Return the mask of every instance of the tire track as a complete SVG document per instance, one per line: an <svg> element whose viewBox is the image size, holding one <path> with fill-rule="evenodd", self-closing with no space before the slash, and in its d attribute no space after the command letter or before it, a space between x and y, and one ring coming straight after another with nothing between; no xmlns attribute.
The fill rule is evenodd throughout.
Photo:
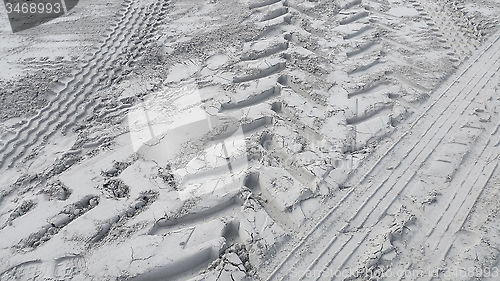
<svg viewBox="0 0 500 281"><path fill-rule="evenodd" d="M140 30L143 28L148 28L148 34L140 37L138 36L132 35L131 40L134 36L137 38L133 41L127 40L127 46L135 47L132 55L132 59L136 60L140 53L145 50L152 41L150 38L154 32L158 30L162 20L158 18L162 15L161 11L165 9L169 4L169 2L164 2L158 1L153 4L155 8L147 10L150 10L145 13L146 19L142 19L140 25L134 30ZM62 126L61 132L65 134L69 128L75 125L79 121L89 112L94 112L94 110L99 104L86 96L82 101L87 101L83 104L79 103L75 105L73 110L69 110L69 115L64 119L70 119L60 123L66 123L63 125L57 125L56 128ZM113 77L121 70L114 68L112 68L111 72L108 72L108 77ZM109 85L105 85L96 90L99 90Z"/></svg>
<svg viewBox="0 0 500 281"><path fill-rule="evenodd" d="M157 220L155 224L148 233L148 235L160 235L165 234L169 232L176 231L183 229L194 227L198 225L232 213L232 211L236 211L237 209L242 207L244 203L241 199L234 196L223 202L199 212L195 213L191 213L178 218L170 218L164 217ZM231 227L229 224L227 227Z"/></svg>
<svg viewBox="0 0 500 281"><path fill-rule="evenodd" d="M424 42L428 43L424 45L424 49L420 49L421 44L416 44L417 48L410 42L401 36L402 29L396 28L392 25L384 22L378 18L392 18L397 21L401 21L401 18L378 10L377 6L381 4L379 1L364 1L368 3L373 2L372 6L369 4L364 6L365 9L375 16L370 17L371 24L377 27L377 33L388 33L395 36L401 40L396 40L391 36L385 36L378 38L380 34L375 34L374 38L381 43L386 43L395 48L400 48L405 49L410 53L418 53L428 49L428 45L434 45L438 44L444 49L439 52L448 60L451 66L456 67L465 59L466 59L475 48L462 52L467 55L458 55L461 51L450 50L446 53L445 49L456 48L461 46L470 47L467 41L453 37L460 38L460 34L447 31L440 32L444 25L450 24L449 22L438 27L432 20L424 9L425 8L436 17L440 17L439 12L433 12L437 9L431 3L423 4L422 5L413 0L412 3L414 7L427 24L427 26L419 27L424 32ZM437 83L435 75L429 75L427 71L422 69L418 63L407 64L404 60L397 58L392 55L387 55L387 62L397 69L392 70L388 75L394 76L402 86L411 96L415 95L417 99L430 91L425 89L430 88ZM398 73L403 73L409 69L412 72L416 72L410 80L402 78ZM411 82L414 81L423 81L425 84L430 83L430 85L422 86L420 82ZM451 47L446 44L449 42L453 42ZM396 66L403 66L402 71ZM405 53L401 53L402 57L406 57ZM403 99L402 104L407 103Z"/></svg>
<svg viewBox="0 0 500 281"><path fill-rule="evenodd" d="M105 70L114 62L119 54L120 49L122 49L124 44L129 41L130 36L134 27L140 24L140 18L145 9L141 8L136 14L134 18L131 18L128 24L129 25L122 30L122 35L119 35L121 39L117 39L111 48L115 48L115 52L112 55L108 56L89 72L91 75L85 83L81 83L80 87L73 89L79 93L75 95L71 99L66 101L63 109L59 111L57 118L49 120L47 127L53 124L58 120L63 119L61 116L67 113L70 114L75 111L76 107L69 112L70 108L78 106L81 102L89 97L93 92L98 90L98 83L102 82L105 79L98 75L100 71ZM31 143L33 144L37 141L41 133L39 130L35 140ZM46 135L47 138L54 133L55 129ZM61 121L58 123L67 122L67 120ZM56 125L57 129L62 125ZM126 29L129 32L125 32Z"/></svg>
<svg viewBox="0 0 500 281"><path fill-rule="evenodd" d="M343 36L344 41L345 40L349 40L359 37L367 32L372 31L375 29L372 25L367 25L363 27L346 35Z"/></svg>
<svg viewBox="0 0 500 281"><path fill-rule="evenodd" d="M370 51L380 45L384 38L377 38L371 36L367 40L363 40L355 49L346 53L347 60L344 64L348 63L352 61L354 65L347 73L353 80L363 81L368 80L368 85L376 83L375 86L369 86L346 95L349 100L355 101L354 112L354 116L346 116L347 125L352 126L354 133L354 137L352 150L357 150L362 148L369 143L384 137L391 130L392 122L392 115L394 111L395 103L391 95L391 90L394 89L394 84L386 81L380 82L376 82L380 77L384 77L390 68L385 59L385 54L379 50ZM361 10L352 15L339 19L339 25L347 25L371 16L373 14L372 10L366 11ZM344 37L344 40L348 40L358 36L374 28L370 24ZM350 7L355 7L358 3L355 5L346 4L344 11L349 11ZM372 54L368 59L362 54ZM361 101L361 113L359 106L359 101Z"/></svg>
<svg viewBox="0 0 500 281"><path fill-rule="evenodd" d="M122 17L111 33L104 41L100 48L94 53L93 58L89 61L81 68L58 94L56 98L46 107L41 110L32 118L0 149L0 153L4 154L0 163L0 168L6 164L6 158L14 154L22 144L26 143L37 129L37 138L39 137L44 128L45 128L56 121L61 105L66 106L74 101L77 95L70 96L70 92L79 92L87 85L95 80L99 69L108 62L111 56L107 56L108 53L117 51L118 47L123 43L128 31L130 31L133 25L137 23L140 11L136 8L132 8L133 1L127 1L125 5ZM22 155L31 144L27 144L21 150L20 154L16 155L12 163ZM7 150L10 145L11 149ZM46 125L40 125L46 123Z"/></svg>
<svg viewBox="0 0 500 281"><path fill-rule="evenodd" d="M369 16L369 12L365 11L360 11L362 12L357 12L356 14L349 16L343 19L339 20L339 24L342 25L346 25L365 18Z"/></svg>
<svg viewBox="0 0 500 281"><path fill-rule="evenodd" d="M450 21L448 16L442 15L447 12L447 7L443 7L433 6L436 4L423 1L420 3L415 0L410 0L413 6L417 10L424 20L428 21L428 25L432 31L432 29L436 29L437 36L440 43L450 43L450 47L454 49L457 54L462 60L468 57L477 47L479 43L475 40L465 38L463 32L461 32L454 22ZM437 34L437 30L443 31Z"/></svg>
<svg viewBox="0 0 500 281"><path fill-rule="evenodd" d="M287 49L301 47L321 57L325 57L324 53L307 45L308 39L304 41L301 32L305 30L301 27L294 24L293 18L288 15L294 8L289 8L289 3L285 1L283 4L285 8L278 8L280 15L285 18L290 17L288 21L283 21L282 25L292 27L299 30L298 34L295 30L290 32L288 28L277 27L285 31L283 39L287 41L282 45L281 51L285 52ZM286 96L280 95L279 109L275 110L277 116L277 120L287 126L287 130L304 131L318 143L325 138L309 126L305 124L296 117L293 107L289 107L285 100ZM314 98L310 93L303 91L294 83L297 78L285 73L280 75L277 81L282 93L285 93L287 97L293 95L308 104L312 104L315 107L325 111L326 103ZM304 186L312 190L316 190L316 185L320 180L319 178L304 167L291 167L294 166L285 164L281 169L285 170L296 180ZM274 141L272 136L264 135L260 142L263 149L272 157L281 162L286 162L295 157L288 154L285 148L280 146ZM294 55L287 52L284 56L289 62ZM296 70L293 66L283 65L283 72L290 68ZM275 52L266 52L271 56ZM306 140L307 146L310 140ZM309 72L303 71L309 74Z"/></svg>
<svg viewBox="0 0 500 281"><path fill-rule="evenodd" d="M498 157L498 152L493 144L500 140L500 136L495 134L498 128L498 124L493 133L489 134L485 142L481 147L473 146L474 151L467 154L468 157L475 155L475 158L460 164L460 170L464 172L461 177L456 177L450 182L449 187L454 189L454 194L444 207L442 213L434 223L426 222L426 217L418 218L424 226L416 230L412 229L413 234L411 240L415 242L414 248L418 248L422 245L427 245L422 252L429 253L430 258L419 258L419 260L425 261L430 260L423 272L434 272L440 268L440 262L444 260L454 240L453 236L462 226L480 194L496 169L498 165L494 160ZM444 225L436 229L438 224L444 216L448 217ZM428 278L433 279L432 276L425 275L424 279ZM428 228L430 229L425 235L423 230ZM457 191L461 191L461 195L456 196ZM498 117L493 123L498 123ZM405 187L410 183L406 182ZM421 269L418 265L416 268ZM404 196L412 196L408 194ZM437 255L434 253L442 253Z"/></svg>
<svg viewBox="0 0 500 281"><path fill-rule="evenodd" d="M302 261L304 260L304 256L296 255L300 252L303 252L310 244L310 247L325 249L324 245L328 243L327 239L325 238L330 236L326 234L333 229L337 229L340 233L345 232L350 225L349 222L350 222L357 217L359 211L368 203L368 198L374 198L373 195L379 189L384 186L385 182L395 177L390 177L398 167L403 167L403 165L398 164L389 175L384 176L385 180L375 188L374 192L366 197L367 192L360 191L354 192L360 188L352 189L344 195L340 202L330 209L327 213L304 238L302 238L299 242L285 258L266 279L267 280L277 279L281 280L285 280L289 274L289 268L295 268ZM429 119L422 120L423 116L428 115L432 108L440 109L435 107L438 102L446 105L443 111L438 114L440 116L445 112L455 100L460 101L461 97L467 94L461 91L461 94L451 97L445 95L455 83L455 82L440 94L439 98L426 110L426 112L419 117L413 122L408 131L407 131L381 156L369 170L368 172L361 176L361 179L357 185L363 184L375 170L375 168L383 168L382 161L384 159L388 159L388 155L393 155L390 151L394 150L395 147L400 145L407 148L409 146L400 142L408 135L417 128L416 125ZM349 213L353 213L353 215L346 223L342 223L342 220L336 221L332 214L334 213L339 214L343 214L345 209L349 209ZM365 200L359 204L350 204L346 201L352 194L361 192L364 196ZM481 59L484 60L485 58L484 54L488 49L491 53L492 47L496 42L498 45L498 37L480 54L480 56L474 62L474 66L478 66L477 60ZM392 202L392 201L385 205L387 206L382 208L381 212L377 213L371 221L376 223L385 212ZM361 243L366 237L369 231L358 239L353 241L355 245L354 250L358 248ZM492 49L496 51L495 56L497 60L489 60L490 68L491 69L492 64L498 62L498 48ZM410 150L406 152L403 159L414 159L411 163L415 161L414 157L407 158L416 146L413 146ZM423 158L421 164L429 157L424 155L414 150L413 154L421 155L420 158ZM347 208L347 205L357 205L361 207L358 210L353 212L352 207ZM472 65L471 63L458 77L463 77L467 70L469 70ZM340 263L340 269L350 257L353 254L351 250L351 254L344 259L345 261ZM395 198L402 191L395 189L392 193L396 193L395 196L391 196L391 198ZM435 120L426 131L428 133L430 128L437 128ZM405 184L414 176L412 175L406 176L407 180ZM461 112L455 109L459 116L464 113L463 109ZM338 247L327 246L328 249L337 249ZM446 127L449 127L456 123L457 119L453 120L452 124ZM362 200L359 196L353 200L361 201ZM312 249L307 250L307 254L311 254ZM475 75L468 81L472 81L477 76ZM395 180L398 182L402 182L399 177ZM373 216L373 211L367 214ZM360 221L363 223L367 220L365 219ZM443 138L445 133L440 133ZM439 137L435 142L440 142ZM382 195L377 198L384 198ZM362 218L367 216L358 216ZM357 171L358 174L363 172ZM421 151L425 150L425 146L422 150ZM345 215L340 216L345 218ZM461 104L466 103L462 101ZM438 133L439 132L435 132L434 135ZM335 243L336 239L332 241ZM466 104L465 108L469 105ZM377 207L378 203L374 206ZM375 211L375 208L371 209ZM385 188L387 189L392 190L389 188ZM472 101L472 98L469 103ZM442 125L438 127L444 126Z"/></svg>
<svg viewBox="0 0 500 281"><path fill-rule="evenodd" d="M216 182L219 186L235 180L237 172L248 169L248 155L232 155L239 150L229 146L236 145L234 141L241 141L269 127L273 127L275 116L265 115L244 120L240 118L236 127L210 137L205 144L207 154L212 154L209 159L215 158L226 159L227 163L219 162L210 164L209 168L199 169L184 176L181 185L186 187L184 193L195 192L189 188L199 188L198 183ZM233 85L244 84L254 90L244 92L249 94L238 100L232 98L229 102L221 103L217 114L230 117L243 110L249 109L280 98L282 93L282 87L278 83L277 73L285 70L285 62L279 62L262 69L256 69L252 66L265 64L259 63L286 50L288 46L287 42L275 44L272 43L259 51L252 49L241 55L240 61L234 64L238 66L252 63L244 70L252 74L233 77ZM160 235L182 229L192 229L191 234L199 226L209 223L233 213L243 205L239 197L231 197L213 207L175 219L165 218L158 220L150 231L148 235ZM231 221L222 232L228 247L238 239L239 221ZM266 193L260 189L258 182L258 175L250 173L243 182L258 199ZM288 9L276 8L263 16L261 23L265 24L270 21L275 21L288 13ZM269 216L279 224L285 226L280 217L276 215L274 211L277 207L263 199L261 203ZM250 5L250 9L263 8L275 4L281 1L270 1L262 3ZM199 264L208 263L218 258L212 255L206 256L199 252L196 256L205 256ZM187 268L179 271L174 275L185 274L192 276L186 273ZM221 153L221 155L212 155L215 153Z"/></svg>
<svg viewBox="0 0 500 281"><path fill-rule="evenodd" d="M346 53L347 57L349 58L353 58L357 56L359 56L366 53L373 48L379 45L380 43L374 40L372 40L359 46L354 50Z"/></svg>
<svg viewBox="0 0 500 281"><path fill-rule="evenodd" d="M63 208L63 211L48 220L48 224L44 226L39 230L29 235L29 237L21 239L19 243L15 247L22 249L33 249L39 246L49 240L66 226L76 219L92 209L98 205L99 201L97 196L87 196L82 199L74 203Z"/></svg>
<svg viewBox="0 0 500 281"><path fill-rule="evenodd" d="M68 128L74 125L85 114L89 112L91 108L99 106L91 97L94 93L107 86L109 83L101 85L101 81L105 81L106 77L113 77L117 70L113 67L113 63L117 60L121 50L132 45L135 49L135 57L142 50L146 49L146 44L152 42L145 37L150 35L158 28L157 18L161 15L160 10L166 7L170 3L157 1L153 5L152 9L143 6L135 18L130 20L131 24L129 28L123 30L129 30L120 37L119 44L116 48L115 52L110 56L100 65L98 70L94 73L94 77L87 83L78 95L66 104L62 111L58 112L58 117L48 122L47 128L59 120L59 122L53 126L52 130L47 129L43 131L39 131L31 143L27 144L24 150L14 157L12 161L11 166L22 157L28 148L38 145L41 142L45 142L61 128L62 133L65 134ZM150 28L148 35L136 36L135 31L144 28ZM102 72L105 76L98 76ZM130 40L134 37L136 38L134 41ZM112 68L111 72L106 70Z"/></svg>
<svg viewBox="0 0 500 281"><path fill-rule="evenodd" d="M396 186L399 182L399 181L388 188L387 192L380 196L378 200L368 211L362 212L364 207L371 201L367 200L363 201L361 212L356 212L354 216L349 221L350 232L363 228L368 222L372 222L365 231L365 234L361 240L357 242L357 246L353 247L353 251L346 257L339 267L334 267L334 272L342 270L346 263L358 253L362 254L362 244L368 237L371 231L397 199L403 193L418 171L418 169L412 171L408 179L400 186ZM427 156L419 167L420 169L428 158ZM402 178L404 176L399 175L397 176L392 176L398 179ZM487 180L491 175L493 168L490 173L487 173ZM433 237L428 241L435 241L437 237ZM438 241L440 241L444 234L439 237ZM444 230L448 230L449 225L447 225ZM482 171L479 171L478 175L482 175ZM374 196L370 196L369 200L375 197ZM451 242L447 247L451 246ZM477 158L475 162L477 162Z"/></svg>
<svg viewBox="0 0 500 281"><path fill-rule="evenodd" d="M284 87L284 89L289 89L295 94L299 96L304 99L307 103L309 103L313 104L319 108L320 110L325 111L327 107L327 102L321 99L317 98L315 98L312 94L305 90L302 90L297 84L302 82L301 80L293 76L286 74L281 76L278 79L278 83Z"/></svg>
<svg viewBox="0 0 500 281"><path fill-rule="evenodd" d="M470 191L479 178L479 176L483 171L485 166L491 162L489 159L493 158L493 156L496 156L494 146L490 146L496 141L500 141L497 134L496 138L492 138L493 134L490 134L489 138L486 140L484 145L478 157L474 158L474 164L473 168L463 175L461 182L457 185L453 180L451 185L455 184L457 186L454 190L453 195L432 225L432 226L426 234L426 237L428 237L429 241L440 241L441 239L436 240L436 235L442 238L442 235L435 233L436 228L441 221L444 220L446 215L450 213L449 209L454 210L459 209L463 205L463 201L465 201L465 198L461 198L458 192L463 191L461 187L469 188L469 192L464 192L461 194L470 194ZM458 201L458 202L462 201L462 204L453 204ZM477 171L478 167L482 167L481 171ZM451 211L451 213L456 214L458 211ZM476 175L476 177L470 177L470 175ZM472 179L475 180L472 182L468 182ZM445 230L446 230L450 227L446 227ZM449 225L452 221L447 224Z"/></svg>
<svg viewBox="0 0 500 281"><path fill-rule="evenodd" d="M285 68L286 63L282 62L279 62L265 69L259 71L258 73L239 77L235 77L233 80L233 83L242 83L260 79L270 76L281 71Z"/></svg>
<svg viewBox="0 0 500 281"><path fill-rule="evenodd" d="M281 83L283 79L280 79L277 74L286 69L286 63L282 62L275 63L266 68L254 70L253 66L257 65L271 57L278 56L289 48L289 42L284 42L278 37L266 38L265 36L257 41L266 44L265 49L253 48L241 55L239 64L250 61L252 62L252 66L246 70L255 74L239 76L235 76L233 80L233 84L237 84L248 83L253 86L262 83L266 85L267 89L263 88L259 92L253 91L253 93L240 100L232 100L220 105L219 113L231 115L236 111L257 106L263 103L267 103L276 99L281 99L283 88L287 87ZM265 116L255 119L248 123L244 123L240 125L242 136L247 137L268 127L272 130L274 123L273 118L279 118L283 115L281 103L278 106L276 102L271 106L276 113L276 117ZM209 170L187 175L187 179L183 184L193 180L198 181L202 180L206 181L209 178L217 178L227 173L228 169L220 169L220 166ZM269 22L273 22L282 17L288 16L288 9L284 7L277 7L263 16L261 23L266 24ZM264 204L264 208L270 216L286 229L290 222L282 222L281 215L277 215L275 210L277 207ZM211 137L211 142L225 142L230 139L234 139L233 135L239 131L231 131ZM254 193L266 193L266 191L259 187L257 181L248 179L246 185ZM215 211L211 210L207 214L211 216L219 216L223 213L227 212L226 208L234 208L233 203L228 206L222 205L217 207ZM239 159L229 162L233 155L224 155L228 161L230 173L234 169L239 169L235 166ZM276 4L281 1L272 1L261 4L249 5L251 9L256 7L260 8ZM184 223L195 224L199 223L196 215L192 218L187 217L182 220ZM262 136L261 143L265 150L270 140ZM166 225L169 229L176 228L175 223L171 222ZM309 179L306 181L302 178L298 180L303 183L310 183ZM251 46L260 46L250 41ZM276 26L282 25L288 23L282 22ZM307 174L304 170L303 176ZM250 178L256 177L249 175ZM159 231L155 229L154 232Z"/></svg>
<svg viewBox="0 0 500 281"><path fill-rule="evenodd" d="M469 177L472 173L474 171L478 177L474 177L470 185L464 185L470 182L465 179L459 187L465 187L466 190L460 190L466 195L456 198L449 203L456 207L449 209L448 205L446 208L447 213L442 216L447 215L450 217L442 228L444 231L438 235L430 235L427 240L427 244L431 244L431 249L434 249L435 253L442 253L434 256L428 264L434 269L439 268L444 261L450 249L455 241L453 237L462 227L466 220L471 210L487 184L498 167L498 163L492 162L488 162L481 165L475 165L468 175ZM475 160L482 163L487 161L481 161L482 157L479 157ZM438 277L429 276L428 280L432 280ZM497 151L490 148L488 152L493 153ZM485 158L489 154L484 155L480 155Z"/></svg>
<svg viewBox="0 0 500 281"><path fill-rule="evenodd" d="M73 75L71 79L65 83L64 87L58 92L57 98L44 108L40 111L32 118L29 121L22 129L23 131L26 128L31 126L31 122L35 120L52 107L57 101L60 97L64 91L67 91L72 83L78 83L77 75L82 75L83 78L85 74L84 68L90 66L92 61L96 60L96 55L100 54L103 50L103 49L107 47L108 41L115 40L111 38L116 37L116 31L120 25L127 21L126 15L130 19L130 14L125 11L119 22L112 30L112 31L104 41L97 51L95 52L91 61L89 61L83 66L80 69L75 75ZM4 151L7 145L15 140L9 140L9 142L0 149L0 153ZM21 131L16 134L15 138L17 139L22 131ZM127 6L127 11L129 10L130 6L131 5ZM125 3L133 3L129 1Z"/></svg>
<svg viewBox="0 0 500 281"><path fill-rule="evenodd" d="M104 239L118 222L123 222L139 214L156 200L159 195L153 192L148 192L150 193L145 193L140 196L126 208L121 210L118 214L109 219L100 226L97 232L91 239L91 243L97 243Z"/></svg>
<svg viewBox="0 0 500 281"><path fill-rule="evenodd" d="M407 167L403 173L396 176L392 174L384 180L381 184L377 186L376 192L382 189L384 185L388 187L386 192L380 196L378 196L378 200L371 209L363 213L363 209L374 196L371 196L362 203L361 207L349 221L349 226L358 229L364 227L365 223L372 222L368 229L372 229L382 217L398 197L405 189L425 162L429 159L429 157L435 150L447 134L461 118L458 117L462 116L469 107L474 99L474 95L463 110L459 112L457 118L453 120L453 125L449 126L447 130L438 132L442 134L438 139L436 144L430 145L433 149L425 154L421 155L430 144L428 144L421 148L421 151L414 157L405 157L405 159L413 159L411 163L405 164L400 160L398 167ZM473 89L471 89L469 93L476 92L479 96L481 86L489 82L489 78L483 79L486 73L486 71L480 79L485 82L475 84ZM417 159L421 159L417 167L411 170L413 164ZM366 238L368 234L368 231L367 234L355 249L356 250ZM493 65L498 63L500 59L497 54L497 57ZM395 183L389 186L390 179L394 179ZM450 116L442 117L442 118L446 118L445 122L450 120ZM405 181L402 185L396 186L401 182ZM424 143L424 142L418 142L417 146ZM438 130L442 129L443 125L440 125ZM354 250L350 255L354 255ZM337 268L337 270L341 270L343 268ZM409 176L405 177L408 173L409 170ZM491 72L491 68L487 70ZM457 112L458 108L453 113ZM436 136L437 132L433 135ZM426 131L426 134L430 131Z"/></svg>
<svg viewBox="0 0 500 281"><path fill-rule="evenodd" d="M476 57L451 83L432 103L425 111L414 120L408 128L408 131L404 133L398 138L396 142L389 147L387 153L393 150L395 146L399 144L408 133L409 135L409 130L413 129L418 122L423 119L423 118L441 99L450 89L450 88L456 84L460 77L462 77L465 73L467 71L483 56L485 52L491 48L497 41L499 39L498 34L492 37L495 38L490 41L489 45L482 50ZM362 178L367 178L372 171L383 158L384 157L379 157L375 163L367 172ZM349 182L353 176L354 173L360 173L362 169L358 169L358 170L349 174L345 182ZM365 169L368 163L368 162L364 165Z"/></svg>
<svg viewBox="0 0 500 281"><path fill-rule="evenodd" d="M236 102L229 102L221 105L220 113L228 111L242 109L248 107L254 106L264 102L268 100L281 95L281 88L277 86L274 86L269 89L264 91L259 94L251 96L243 100Z"/></svg>

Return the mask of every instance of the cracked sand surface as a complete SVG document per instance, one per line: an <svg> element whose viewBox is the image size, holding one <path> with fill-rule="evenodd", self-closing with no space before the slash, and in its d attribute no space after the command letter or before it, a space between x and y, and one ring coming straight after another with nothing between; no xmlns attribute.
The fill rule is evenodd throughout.
<svg viewBox="0 0 500 281"><path fill-rule="evenodd" d="M470 280L453 273L453 269L479 269L481 280L495 280L498 267L498 174L500 89L499 66L498 1L435 0L272 1L150 1L128 0L101 2L80 2L69 14L35 28L12 35L5 18L1 18L1 57L0 192L0 280L367 280L374 276L385 276L384 280L401 280L392 273L407 271L422 273L409 280Z"/></svg>

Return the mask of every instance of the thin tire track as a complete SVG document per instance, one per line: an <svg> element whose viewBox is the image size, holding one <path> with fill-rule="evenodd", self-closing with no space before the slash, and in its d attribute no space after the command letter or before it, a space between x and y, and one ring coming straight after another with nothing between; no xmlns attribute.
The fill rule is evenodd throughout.
<svg viewBox="0 0 500 281"><path fill-rule="evenodd" d="M71 80L66 83L64 88L60 90L57 97L48 105L40 110L36 115L31 118L26 125L17 132L13 139L11 139L3 145L0 149L0 153L4 152L7 146L19 138L19 135L35 121L39 117L52 107L58 100L64 91L68 89L70 84L76 81L76 76L81 74L84 72L84 68L90 65L90 62L95 59L95 55L100 52L101 52L103 48L107 45L107 41L112 38L112 35L116 35L114 32L123 21L124 23L124 19L127 14L125 11L119 23L115 27L110 35L106 39L99 49L99 50L94 53L94 58L86 63L85 66L81 67L77 73L72 76ZM127 0L128 3L133 3L129 0ZM84 76L87 74L83 74Z"/></svg>
<svg viewBox="0 0 500 281"><path fill-rule="evenodd" d="M127 45L137 46L133 55L132 54L132 58L136 58L138 54L146 48L145 47L153 41L146 37L151 37L151 34L157 30L159 25L158 21L162 21L159 18L160 10L167 6L170 2L163 2L157 1L153 10L149 14L147 19L142 21L140 25L137 29L140 29L145 26L148 27L155 25L149 31L148 35L144 36L145 38L140 37L135 40L131 45L130 43ZM74 125L78 122L82 116L90 111L89 109L99 106L92 100L86 98L83 100L87 100L84 105L79 104L75 105L74 110L70 110L70 114L66 117L72 121L67 121L65 125L62 126L62 133L65 134L68 128ZM113 77L117 71L114 67L112 73L107 76ZM100 86L98 90L103 88L108 85Z"/></svg>
<svg viewBox="0 0 500 281"><path fill-rule="evenodd" d="M359 183L360 184L366 180L371 173L386 156L403 140L422 118L428 114L428 113L458 81L482 56L487 51L500 39L499 33L496 34L496 38L472 61L458 76L439 96L426 110L426 111L417 118L410 126L406 132L401 135L396 142L394 142L384 154L376 160L375 164L369 168L369 171L364 175ZM346 195L344 195L340 202L333 207L306 235L292 250L285 259L282 260L266 279L267 280L271 280L281 269L284 265L311 236L318 229L328 220L335 210L337 210L345 199L349 197L354 191L352 188ZM351 178L353 175L351 172Z"/></svg>
<svg viewBox="0 0 500 281"><path fill-rule="evenodd" d="M112 58L116 58L117 54L116 52L119 48L114 45L110 49L114 49L114 55L108 56L102 64L98 67L94 67L89 73L91 74L90 79L86 84L82 83L79 83L83 89L78 91L75 95L67 95L65 100L59 104L64 106L62 110L57 111L60 108L55 108L53 110L58 112L48 116L55 116L55 117L43 120L39 122L37 127L32 128L27 134L28 134L27 138L17 143L16 147L20 144L24 143L36 129L39 129L36 133L31 142L25 145L21 151L14 157L8 167L12 167L19 158L25 153L28 148L37 142L42 134L53 124L58 120L62 119L61 115L65 114L68 110L71 105L77 101L84 99L89 96L92 92L92 90L95 90L97 86L96 81L100 79L98 76L99 71L98 70L112 63ZM139 14L136 14L135 20L128 23L132 26L137 23L139 18ZM124 43L127 35L124 35L118 42L114 42L120 44L119 46ZM45 130L40 130L40 123L47 121L47 125L44 125ZM45 136L48 136L54 132L52 132ZM87 91L84 90L90 87Z"/></svg>
<svg viewBox="0 0 500 281"><path fill-rule="evenodd" d="M6 158L15 153L19 146L27 141L35 129L40 129L40 124L48 120L54 112L58 110L61 103L66 103L69 97L69 94L65 97L64 101L60 101L60 96L67 92L71 91L69 85L76 80L79 74L83 77L71 87L75 88L86 80L85 77L92 76L92 71L96 72L96 67L91 63L100 61L106 53L113 49L117 40L116 38L125 32L127 24L130 24L130 20L126 20L131 18L138 9L134 9L131 13L129 13L132 2L128 2L127 7L120 21L114 30L120 29L120 33L114 33L107 38L99 50L99 51L94 54L94 58L87 63L87 70L83 66L78 74L74 75L72 80L66 84L66 87L59 92L58 97L52 101L49 105L40 111L22 128L17 132L15 136L11 139L0 149L0 153L4 152L9 145L12 144L12 149L4 154L0 163L0 169L6 162ZM21 135L26 132L26 137L21 139ZM45 117L39 118L46 112L48 113ZM126 26L119 26L126 22ZM113 43L113 45L109 45L108 41ZM106 45L106 52L103 51ZM37 124L33 125L34 121Z"/></svg>
<svg viewBox="0 0 500 281"><path fill-rule="evenodd" d="M407 174L406 172L409 170L415 160L412 161L402 174L396 177L396 181L393 185L389 186L386 193L379 197L380 199L364 218L360 225L360 228L367 221L377 208L380 203L388 198L391 198L389 203L382 207L383 209L378 217L374 219L375 223L370 226L370 229L360 242L358 244L352 252L350 256L346 257L346 261L350 258L361 245L364 241L375 225L387 211L393 203L404 190L405 189L421 167L446 135L446 133L454 126L450 126L449 130L442 134L442 137L439 141L433 148L431 152L421 161L419 167L415 168L401 188L394 188L396 184L398 184L403 175ZM359 210L361 210L370 199L374 198L375 193L386 183L386 181L394 177L388 176L377 188L376 192L372 193L358 211L354 212L354 218L359 216ZM393 196L388 196L389 193L395 190L398 192ZM454 124L460 119L457 117L454 122ZM465 110L465 109L458 115L461 116ZM471 104L473 99L472 99L468 106ZM471 93L472 91L475 89L471 89ZM500 60L499 58L496 62ZM483 75L481 78L485 77ZM349 222L353 219L351 218ZM426 145L424 148L428 146ZM416 157L420 156L420 154Z"/></svg>

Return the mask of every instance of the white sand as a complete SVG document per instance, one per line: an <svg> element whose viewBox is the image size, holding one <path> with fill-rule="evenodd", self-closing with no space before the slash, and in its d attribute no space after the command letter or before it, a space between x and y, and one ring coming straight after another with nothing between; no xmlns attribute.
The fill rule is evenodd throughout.
<svg viewBox="0 0 500 281"><path fill-rule="evenodd" d="M471 280L463 273L473 271L480 280L498 280L499 268L498 164L500 139L499 17L500 3L493 1L313 1L228 1L129 1L81 1L68 15L20 33L11 34L4 6L0 7L0 95L1 101L0 156L0 280L372 280L373 276L386 280L423 280Z"/></svg>

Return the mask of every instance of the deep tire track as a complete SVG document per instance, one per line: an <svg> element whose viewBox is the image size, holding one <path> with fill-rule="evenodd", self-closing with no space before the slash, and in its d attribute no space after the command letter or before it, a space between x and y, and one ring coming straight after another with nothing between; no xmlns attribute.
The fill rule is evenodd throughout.
<svg viewBox="0 0 500 281"><path fill-rule="evenodd" d="M297 256L299 250L307 246L305 244L313 246L319 245L319 243L315 243L311 240L316 240L326 236L326 231L330 230L332 226L326 226L332 219L332 214L340 210L338 208L345 204L346 199L358 189L351 189L341 200L338 204L331 209L323 219L318 222L315 226L293 249L271 274L266 280L276 279L275 276L282 276L281 280L287 279L286 277L289 273L290 266L286 266L287 269L283 268L285 264L289 264L293 259L296 262L292 262L292 267L303 259L303 256ZM430 110L439 101L445 100L442 99L454 83L449 86L429 108L410 126L410 130L406 131L389 149L383 156L379 158L367 173L363 175L358 185L362 184L365 180L369 178L370 174L374 171L375 167L380 167L384 165L379 165L383 159L387 157L390 153L403 138L409 134L416 125ZM498 37L487 47L488 48L479 55L483 55L488 50L490 50L494 43L498 43ZM366 233L362 238L356 241L358 247L366 237L368 233ZM339 230L341 233L346 230L349 225L350 224L346 223ZM458 77L462 77L467 70L471 67L472 64L465 70ZM340 268L349 257L347 257L344 262L341 263ZM318 230L323 229L319 235L318 237ZM458 97L456 96L451 100L454 100ZM411 150L406 153L408 156ZM313 236L317 238L311 239ZM478 58L473 63L477 62ZM357 174L362 173L358 171ZM431 126L434 126L434 122ZM354 213L355 216L358 213ZM283 272L280 275L279 272Z"/></svg>

